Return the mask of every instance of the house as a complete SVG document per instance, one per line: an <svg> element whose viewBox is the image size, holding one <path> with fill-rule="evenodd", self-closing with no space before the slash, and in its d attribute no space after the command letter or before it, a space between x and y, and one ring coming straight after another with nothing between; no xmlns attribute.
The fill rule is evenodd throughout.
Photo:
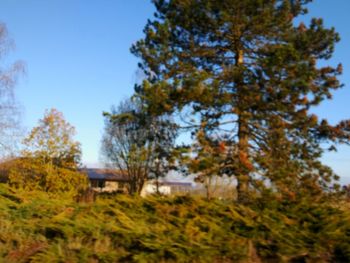
<svg viewBox="0 0 350 263"><path fill-rule="evenodd" d="M88 168L83 170L87 175L89 179L90 183L90 187L94 190L98 192L126 192L127 188L128 180L124 174L115 170L109 169L96 169Z"/></svg>
<svg viewBox="0 0 350 263"><path fill-rule="evenodd" d="M129 181L127 177L122 173L115 170L109 169L93 169L89 168L84 170L88 177L90 182L90 187L94 190L98 192L127 192L127 185ZM189 193L192 189L192 183L188 182L176 182L160 181L158 184L158 189L159 193L166 195L175 194L182 194ZM153 181L146 182L141 192L141 196L145 196L157 193L157 182L152 180Z"/></svg>
<svg viewBox="0 0 350 263"><path fill-rule="evenodd" d="M164 195L185 194L190 193L192 189L192 183L190 182L177 182L161 181L159 182L158 183L158 189L159 193ZM141 192L141 196L143 197L148 195L157 193L157 182L153 181L150 181L146 183Z"/></svg>
<svg viewBox="0 0 350 263"><path fill-rule="evenodd" d="M171 193L174 194L183 194L190 193L193 189L192 183L190 182L163 182L163 183L171 188Z"/></svg>

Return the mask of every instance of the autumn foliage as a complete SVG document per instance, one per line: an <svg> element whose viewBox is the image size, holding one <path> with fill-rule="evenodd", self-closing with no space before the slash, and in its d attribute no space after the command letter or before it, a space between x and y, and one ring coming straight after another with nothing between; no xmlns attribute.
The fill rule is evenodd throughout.
<svg viewBox="0 0 350 263"><path fill-rule="evenodd" d="M342 87L339 77L342 73L342 64L334 65L330 62L339 36L334 28L327 28L321 19L313 18L307 23L301 23L300 16L307 14L307 0L153 0L156 10L154 18L147 21L143 37L132 46L131 50L140 60L139 66L146 76L143 82L135 86L135 92L131 99L120 103L119 107L105 114L105 128L102 140L102 153L108 164L127 176L129 194L101 194L92 198L71 198L88 187L87 177L79 172L81 155L80 145L74 138L75 130L64 118L62 113L54 109L49 110L24 140L22 153L0 167L0 179L9 178L9 186L0 182L0 261L9 262L264 262L350 262L350 212L348 187L341 189L337 182L339 178L322 160L325 151L335 151L339 144L350 144L350 120L344 120L336 125L314 114L314 108L332 97L333 92ZM138 195L148 180L157 180L171 171L193 176L196 183L205 185L206 199L194 195L168 197L157 195L142 199ZM230 197L214 195L216 188L233 181L235 188ZM181 132L191 138L188 144L176 145L176 139ZM5 32L0 23L0 45ZM0 69L0 81L5 77Z"/></svg>
<svg viewBox="0 0 350 263"><path fill-rule="evenodd" d="M11 185L21 189L32 190L41 190L52 193L68 193L75 194L80 190L87 188L87 176L78 171L81 153L79 143L74 141L73 138L75 132L72 126L66 122L62 114L55 109L46 112L44 118L39 121L39 125L33 129L24 141L25 146L21 156L14 161L12 166L9 170L9 181Z"/></svg>

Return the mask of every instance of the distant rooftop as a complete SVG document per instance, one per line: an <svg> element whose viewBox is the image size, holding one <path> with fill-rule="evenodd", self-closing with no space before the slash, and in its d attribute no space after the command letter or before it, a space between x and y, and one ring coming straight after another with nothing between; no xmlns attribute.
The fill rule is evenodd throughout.
<svg viewBox="0 0 350 263"><path fill-rule="evenodd" d="M85 172L90 180L97 180L116 181L122 181L127 182L128 178L120 171L112 169L91 168L86 168L81 171ZM167 181L162 181L162 180L158 183L161 185L171 186L188 187L192 187L192 183L191 182L187 182Z"/></svg>
<svg viewBox="0 0 350 263"><path fill-rule="evenodd" d="M87 175L90 180L98 180L117 181L128 181L127 177L121 172L116 170L108 169L91 168L87 168L82 170L84 173L85 171Z"/></svg>

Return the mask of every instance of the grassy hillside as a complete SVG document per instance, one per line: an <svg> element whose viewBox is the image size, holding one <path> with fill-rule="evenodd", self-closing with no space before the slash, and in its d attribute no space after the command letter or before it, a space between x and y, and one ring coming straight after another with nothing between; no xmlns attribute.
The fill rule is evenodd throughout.
<svg viewBox="0 0 350 263"><path fill-rule="evenodd" d="M236 205L232 202L215 200L210 202L200 199L185 197L163 198L152 197L147 199L135 198L119 195L112 197L100 197L93 203L76 203L68 199L50 198L43 193L14 192L0 183L0 262L55 262L350 262L350 214L348 210L324 205L286 204L257 202L249 208Z"/></svg>

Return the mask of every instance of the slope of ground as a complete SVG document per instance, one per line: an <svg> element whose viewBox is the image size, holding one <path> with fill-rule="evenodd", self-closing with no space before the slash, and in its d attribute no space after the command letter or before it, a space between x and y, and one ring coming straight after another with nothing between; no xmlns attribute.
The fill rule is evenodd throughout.
<svg viewBox="0 0 350 263"><path fill-rule="evenodd" d="M240 206L228 201L209 201L188 197L161 198L152 197L145 199L120 195L109 197L100 197L93 203L77 203L68 199L48 197L45 193L15 192L4 185L0 185L0 262L350 262L350 216L348 211L325 205L290 205L271 202L267 205L262 203L257 203L250 208Z"/></svg>

